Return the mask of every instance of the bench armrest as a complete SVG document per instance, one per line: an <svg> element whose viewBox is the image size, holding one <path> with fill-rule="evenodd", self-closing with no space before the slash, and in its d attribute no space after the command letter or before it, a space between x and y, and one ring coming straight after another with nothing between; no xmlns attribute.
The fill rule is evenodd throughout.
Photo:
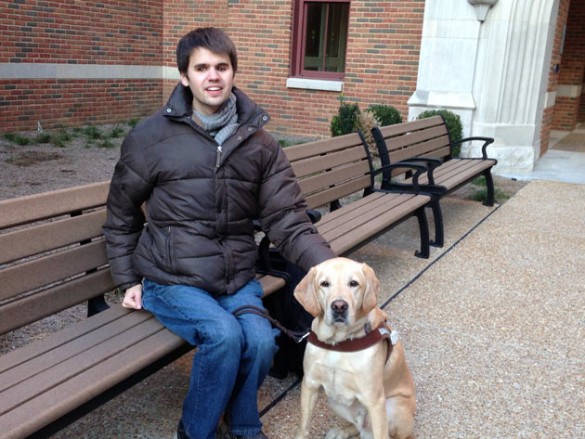
<svg viewBox="0 0 585 439"><path fill-rule="evenodd" d="M420 175L425 172L429 173L429 183L432 177L431 174L432 169L438 165L437 163L431 167L424 161L417 161L416 163L409 160L407 161L403 161L392 164L385 165L371 172L374 177L378 174L395 169L407 168L415 171L412 178L412 184L405 184L395 183L391 186L398 187L402 187L410 190L418 194L420 190L419 179ZM382 182L382 189L385 189L386 183Z"/></svg>
<svg viewBox="0 0 585 439"><path fill-rule="evenodd" d="M452 142L451 146L451 150L453 150L453 146L467 142L476 141L482 141L484 142L482 146L482 159L486 160L487 159L488 159L486 150L487 146L493 143L494 142L494 138L486 137L474 136L476 137L470 137L464 138L454 142Z"/></svg>

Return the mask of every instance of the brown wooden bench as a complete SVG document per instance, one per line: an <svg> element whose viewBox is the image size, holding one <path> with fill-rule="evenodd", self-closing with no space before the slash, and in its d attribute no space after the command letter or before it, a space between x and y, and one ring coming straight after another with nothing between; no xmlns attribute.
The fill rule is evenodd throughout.
<svg viewBox="0 0 585 439"><path fill-rule="evenodd" d="M44 193L0 202L0 334L5 341L16 335L20 328L47 318L60 322L59 312L73 307L77 322L23 346L12 349L0 356L0 430L2 438L47 437L83 416L189 351L193 348L163 327L147 312L126 310L119 305L119 295L110 294L115 287L110 275L102 231L109 181ZM285 148L286 153L293 166L310 207L330 206L333 210L323 215L317 226L337 254L344 254L362 245L411 216L417 217L421 236L419 256L429 257L429 235L424 208L431 200L427 195L374 192L370 158L358 135L354 134ZM283 287L286 283L281 277L258 276L266 295ZM353 194L355 199L342 206L339 201ZM87 301L87 317L78 308ZM418 174L426 169L419 166ZM107 304L104 295L111 299Z"/></svg>
<svg viewBox="0 0 585 439"><path fill-rule="evenodd" d="M449 132L442 116L435 116L429 118L393 125L372 128L372 132L379 152L382 168L387 167L382 172L381 190L400 193L418 191L429 195L433 198L431 204L435 225L435 237L432 244L441 247L444 242L444 228L440 203L440 198L452 192L480 176L485 176L487 192L484 204L492 207L494 203L494 185L491 170L498 160L488 158L486 149L495 139L486 137L468 137L456 142L451 142ZM424 163L428 166L428 172L419 178L419 186L415 188L407 170L388 168L388 165L401 163L399 162ZM465 142L482 142L481 146L482 158L455 158L452 153L454 147Z"/></svg>
<svg viewBox="0 0 585 439"><path fill-rule="evenodd" d="M18 333L18 329L47 317L58 323L60 318L54 314L88 301L89 317L83 318L84 311L74 308L77 322L41 339L12 350L0 356L0 438L47 437L94 409L192 349L178 337L164 328L148 312L130 311L113 302L109 308L103 297L114 289L108 266L102 229L105 218L105 204L109 183L104 182L9 200L0 201L0 335L7 342ZM285 285L282 279L263 275L260 280L267 294Z"/></svg>
<svg viewBox="0 0 585 439"><path fill-rule="evenodd" d="M358 133L346 135L293 146L285 147L285 152L294 170L309 207L313 209L327 207L329 212L324 214L316 225L320 233L330 244L335 253L341 256L364 245L403 221L413 216L417 218L420 232L420 250L416 252L417 256L427 258L429 254L429 237L428 226L424 208L431 201L429 195L419 195L415 193L397 193L381 192L374 189L374 180L376 172L372 172L372 162L367 148L365 148ZM417 175L425 170L415 165L407 165Z"/></svg>

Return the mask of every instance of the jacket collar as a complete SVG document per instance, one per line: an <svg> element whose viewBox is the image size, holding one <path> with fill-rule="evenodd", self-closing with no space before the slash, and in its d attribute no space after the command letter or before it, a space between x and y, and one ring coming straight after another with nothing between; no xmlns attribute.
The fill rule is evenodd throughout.
<svg viewBox="0 0 585 439"><path fill-rule="evenodd" d="M236 103L238 115L238 121L240 125L249 124L259 128L265 125L270 119L267 113L254 102L242 91L234 86L232 90L237 99ZM168 118L179 119L190 118L193 112L192 105L193 96L189 88L184 86L179 82L174 89L167 103L163 109L163 115Z"/></svg>

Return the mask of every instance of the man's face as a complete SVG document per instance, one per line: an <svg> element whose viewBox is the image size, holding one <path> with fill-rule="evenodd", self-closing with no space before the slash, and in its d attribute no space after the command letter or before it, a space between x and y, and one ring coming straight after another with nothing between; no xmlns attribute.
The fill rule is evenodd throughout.
<svg viewBox="0 0 585 439"><path fill-rule="evenodd" d="M210 115L216 112L229 97L231 93L233 85L234 73L228 54L218 54L210 51L205 48L200 47L193 50L190 57L187 72L181 74L181 81L184 86L189 87L193 95L193 109L205 115Z"/></svg>

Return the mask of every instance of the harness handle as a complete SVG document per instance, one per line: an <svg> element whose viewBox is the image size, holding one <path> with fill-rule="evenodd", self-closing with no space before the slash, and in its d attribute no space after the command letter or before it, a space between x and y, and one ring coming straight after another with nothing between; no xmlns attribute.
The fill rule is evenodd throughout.
<svg viewBox="0 0 585 439"><path fill-rule="evenodd" d="M310 332L309 330L303 331L293 331L286 328L276 319L271 316L268 311L262 308L256 306L250 305L244 305L235 309L232 314L236 317L240 315L248 313L257 315L267 319L276 327L282 332L290 338L297 344L301 343L303 340L309 336Z"/></svg>

